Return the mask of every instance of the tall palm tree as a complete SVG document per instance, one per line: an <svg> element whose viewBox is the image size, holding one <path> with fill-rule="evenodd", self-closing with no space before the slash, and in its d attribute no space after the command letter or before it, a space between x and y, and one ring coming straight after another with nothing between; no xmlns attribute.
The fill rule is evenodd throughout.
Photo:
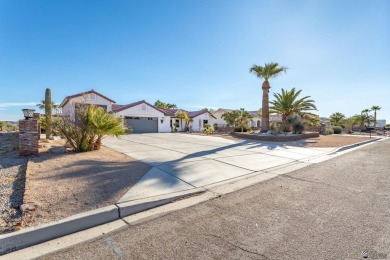
<svg viewBox="0 0 390 260"><path fill-rule="evenodd" d="M330 123L332 123L334 125L339 125L344 123L346 117L345 116L345 115L339 112L336 112L330 115Z"/></svg>
<svg viewBox="0 0 390 260"><path fill-rule="evenodd" d="M258 78L264 79L262 86L263 95L262 102L262 114L261 131L266 133L269 129L269 91L270 87L269 80L270 78L274 78L278 76L282 73L286 73L288 68L281 66L277 63L267 63L263 66L254 65L250 68L250 72L255 73Z"/></svg>
<svg viewBox="0 0 390 260"><path fill-rule="evenodd" d="M368 109L364 109L363 108L362 113L366 114L367 117L368 115L368 114L371 110L367 108Z"/></svg>
<svg viewBox="0 0 390 260"><path fill-rule="evenodd" d="M274 93L275 100L270 102L271 105L270 110L271 113L277 113L282 115L282 123L286 123L286 118L295 114L301 115L304 114L308 114L308 111L317 110L316 106L314 104L314 100L310 99L309 100L310 96L306 96L301 98L298 98L302 90L297 91L293 88L288 91L282 89L282 93Z"/></svg>
<svg viewBox="0 0 390 260"><path fill-rule="evenodd" d="M379 106L375 106L375 105L371 107L371 110L374 111L374 128L376 128L377 120L377 111L381 110L381 107Z"/></svg>

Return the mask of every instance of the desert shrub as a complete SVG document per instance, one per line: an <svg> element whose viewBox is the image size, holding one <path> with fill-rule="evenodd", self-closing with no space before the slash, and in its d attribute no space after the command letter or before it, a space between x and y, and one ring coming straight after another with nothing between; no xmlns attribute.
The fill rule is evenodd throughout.
<svg viewBox="0 0 390 260"><path fill-rule="evenodd" d="M334 134L341 134L343 130L344 129L340 126L333 126L332 129Z"/></svg>
<svg viewBox="0 0 390 260"><path fill-rule="evenodd" d="M127 129L122 123L121 118L117 118L107 112L102 108L93 105L89 106L79 106L75 113L75 118L65 117L60 120L53 122L55 126L59 131L67 140L74 150L76 152L82 152L94 150L99 150L101 145L101 140L107 135L117 136L125 133Z"/></svg>
<svg viewBox="0 0 390 260"><path fill-rule="evenodd" d="M280 126L283 124L277 124L279 123L272 122L270 126L270 130L272 133L273 134L278 134L282 132L284 128L284 126Z"/></svg>
<svg viewBox="0 0 390 260"><path fill-rule="evenodd" d="M215 133L214 132L214 128L207 124L204 125L203 133L207 134L207 135Z"/></svg>
<svg viewBox="0 0 390 260"><path fill-rule="evenodd" d="M304 131L305 127L305 126L300 117L296 115L292 116L287 117L286 122L287 126L286 129L288 129L291 127L293 133L296 134L300 134Z"/></svg>
<svg viewBox="0 0 390 260"><path fill-rule="evenodd" d="M253 130L247 125L243 125L239 127L236 127L234 130L234 132L250 132Z"/></svg>
<svg viewBox="0 0 390 260"><path fill-rule="evenodd" d="M331 135L334 134L334 131L331 127L329 130L328 128L327 134Z"/></svg>

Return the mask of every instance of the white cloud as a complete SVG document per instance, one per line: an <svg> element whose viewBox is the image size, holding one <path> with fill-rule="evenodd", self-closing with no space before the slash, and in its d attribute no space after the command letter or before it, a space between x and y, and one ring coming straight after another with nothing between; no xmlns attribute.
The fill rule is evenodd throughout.
<svg viewBox="0 0 390 260"><path fill-rule="evenodd" d="M14 102L2 103L0 101L0 110L6 110L6 108L13 107L30 106L34 106L39 103L35 102L31 102L19 103Z"/></svg>

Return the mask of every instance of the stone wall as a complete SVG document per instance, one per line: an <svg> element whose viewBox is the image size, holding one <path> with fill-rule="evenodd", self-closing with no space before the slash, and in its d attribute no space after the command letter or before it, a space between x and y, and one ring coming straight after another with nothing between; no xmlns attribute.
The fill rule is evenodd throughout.
<svg viewBox="0 0 390 260"><path fill-rule="evenodd" d="M0 132L0 154L18 149L19 143L19 132Z"/></svg>
<svg viewBox="0 0 390 260"><path fill-rule="evenodd" d="M232 133L233 136L237 136L237 137L255 140L262 141L281 142L295 141L308 138L312 138L319 137L319 133L313 132L315 133L307 133L296 135L277 136L259 135L250 134L242 133Z"/></svg>
<svg viewBox="0 0 390 260"><path fill-rule="evenodd" d="M27 120L20 120L19 123L19 155L22 156L38 155L38 142L39 138L38 127L38 120L36 119L29 119Z"/></svg>

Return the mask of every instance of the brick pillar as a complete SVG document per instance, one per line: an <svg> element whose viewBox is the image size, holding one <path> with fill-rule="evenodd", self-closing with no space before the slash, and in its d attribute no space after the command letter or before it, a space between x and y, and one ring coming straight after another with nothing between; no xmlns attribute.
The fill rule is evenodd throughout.
<svg viewBox="0 0 390 260"><path fill-rule="evenodd" d="M26 120L19 120L19 155L21 156L25 156L38 155L38 120L36 119L30 119Z"/></svg>
<svg viewBox="0 0 390 260"><path fill-rule="evenodd" d="M33 115L33 119L39 120L38 121L38 140L42 139L41 138L41 124L39 122L40 117L40 113L34 113Z"/></svg>

